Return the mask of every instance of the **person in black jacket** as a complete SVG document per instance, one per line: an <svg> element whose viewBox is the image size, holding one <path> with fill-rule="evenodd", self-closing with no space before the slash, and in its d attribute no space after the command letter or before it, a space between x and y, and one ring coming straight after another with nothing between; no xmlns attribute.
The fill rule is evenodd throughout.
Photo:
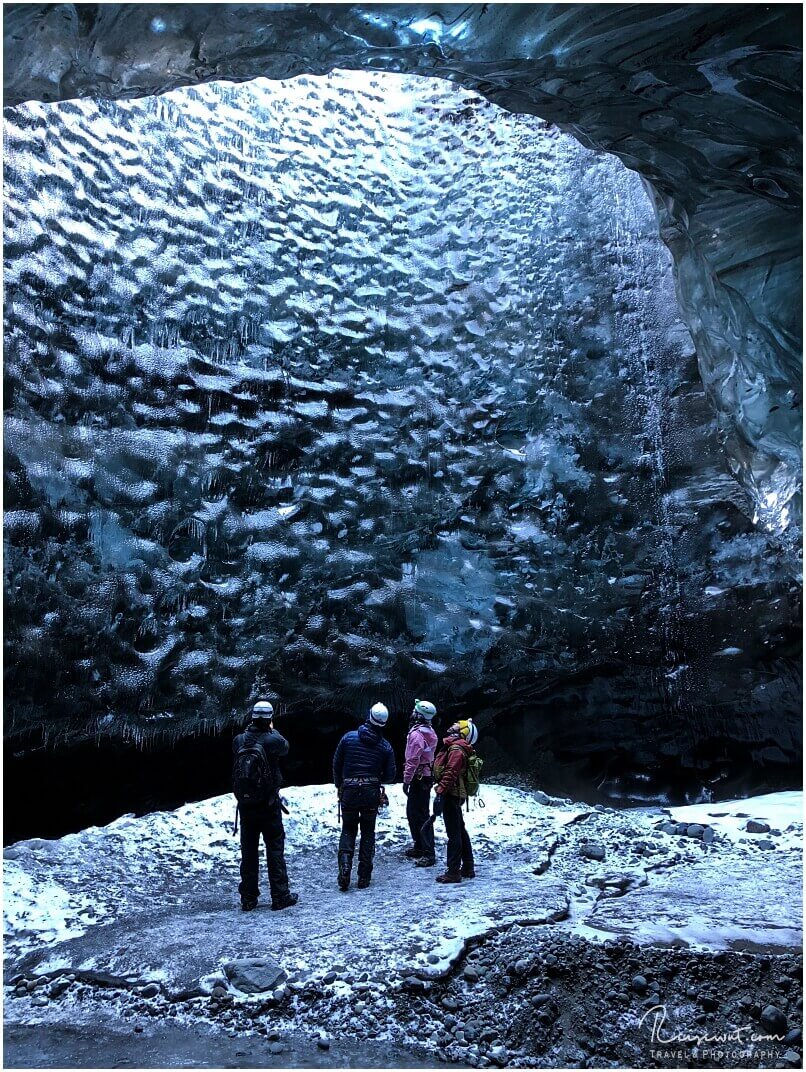
<svg viewBox="0 0 806 1072"><path fill-rule="evenodd" d="M349 888L352 863L359 826L361 833L359 852L357 888L362 889L370 885L375 847L375 826L382 793L382 783L393 783L396 778L396 767L392 747L382 736L381 729L388 721L388 709L378 702L372 708L366 722L356 730L348 732L339 742L333 758L333 774L341 805L342 828L338 849L338 886L343 892Z"/></svg>
<svg viewBox="0 0 806 1072"><path fill-rule="evenodd" d="M298 896L290 892L284 856L284 833L281 802L278 793L281 783L278 760L289 752L288 741L273 728L273 706L269 701L261 700L254 704L250 722L245 731L234 738L233 751L235 756L244 749L260 748L265 756L269 778L269 788L263 801L258 803L238 803L241 825L241 856L239 892L243 911L250 911L257 907L259 895L259 846L261 835L265 843L272 909L279 910L292 906L298 902Z"/></svg>

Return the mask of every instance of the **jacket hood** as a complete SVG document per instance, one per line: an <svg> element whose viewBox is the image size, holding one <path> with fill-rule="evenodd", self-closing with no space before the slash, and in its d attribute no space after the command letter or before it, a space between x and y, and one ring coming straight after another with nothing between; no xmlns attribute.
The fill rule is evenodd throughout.
<svg viewBox="0 0 806 1072"><path fill-rule="evenodd" d="M416 730L422 733L426 736L437 738L436 732L430 722L422 720L409 722L408 732L409 734Z"/></svg>
<svg viewBox="0 0 806 1072"><path fill-rule="evenodd" d="M446 747L459 746L468 754L473 753L474 749L462 736L457 734L444 737L443 739L443 743Z"/></svg>

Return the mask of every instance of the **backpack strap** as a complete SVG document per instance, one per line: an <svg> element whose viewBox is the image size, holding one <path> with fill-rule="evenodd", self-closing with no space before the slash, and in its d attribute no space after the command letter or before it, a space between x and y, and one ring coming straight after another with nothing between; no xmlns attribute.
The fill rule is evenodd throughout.
<svg viewBox="0 0 806 1072"><path fill-rule="evenodd" d="M263 741L259 739L253 747L262 754L269 783L269 795L266 801L271 802L275 797L279 796L280 774L278 757L269 754Z"/></svg>
<svg viewBox="0 0 806 1072"><path fill-rule="evenodd" d="M446 751L446 758L453 751L459 751L464 753L464 749L458 744L450 744ZM457 787L463 788L464 775L460 773L457 778ZM468 797L465 784L465 799L467 805Z"/></svg>

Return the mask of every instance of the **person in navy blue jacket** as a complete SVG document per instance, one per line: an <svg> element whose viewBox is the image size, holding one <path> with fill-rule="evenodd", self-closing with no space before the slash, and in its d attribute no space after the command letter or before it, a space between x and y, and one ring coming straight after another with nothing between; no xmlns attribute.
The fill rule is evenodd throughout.
<svg viewBox="0 0 806 1072"><path fill-rule="evenodd" d="M339 742L333 758L333 776L341 804L342 829L338 849L338 886L343 892L349 889L353 857L359 828L360 833L357 889L368 888L371 879L375 846L375 827L384 784L393 783L396 778L396 766L392 748L382 735L381 730L388 720L388 710L383 704L377 703L372 707L368 720L356 730L348 732Z"/></svg>

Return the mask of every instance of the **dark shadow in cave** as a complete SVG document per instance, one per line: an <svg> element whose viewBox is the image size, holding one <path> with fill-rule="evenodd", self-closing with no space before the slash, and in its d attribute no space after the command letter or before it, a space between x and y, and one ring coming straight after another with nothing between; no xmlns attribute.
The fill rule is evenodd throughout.
<svg viewBox="0 0 806 1072"><path fill-rule="evenodd" d="M236 728L180 739L171 746L139 748L116 741L89 742L58 752L50 748L14 752L7 742L4 748L4 845L34 837L53 839L96 825L103 826L128 813L139 815L177 807L231 792L231 747ZM525 788L539 788L555 796L568 796L586 803L628 807L651 801L679 805L703 799L704 792L717 801L790 788L798 784L797 772L787 764L759 766L736 741L711 742L700 752L700 770L682 770L674 756L655 762L650 770L638 770L630 752L597 754L582 762L574 754L519 764L505 756L508 728L505 720L485 733L485 775L492 780ZM284 779L287 785L325 784L331 781L330 758L341 735L356 726L356 719L335 715L316 728L317 749L306 748L314 726L278 724L291 743L290 755L284 763ZM387 735L394 748L400 777L407 726L398 719ZM334 790L332 816L322 815L323 823L333 819L335 832L336 797ZM724 774L716 790L705 783Z"/></svg>

